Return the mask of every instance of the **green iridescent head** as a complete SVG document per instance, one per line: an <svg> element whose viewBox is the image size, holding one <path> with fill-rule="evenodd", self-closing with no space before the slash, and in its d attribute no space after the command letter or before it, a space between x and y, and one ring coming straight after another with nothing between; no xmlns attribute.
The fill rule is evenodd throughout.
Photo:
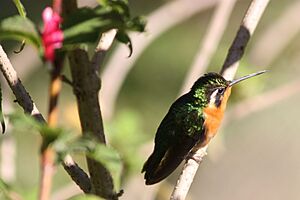
<svg viewBox="0 0 300 200"><path fill-rule="evenodd" d="M203 88L208 89L212 89L220 87L227 87L230 83L230 81L225 80L222 76L217 73L211 72L206 74L205 74L198 79L194 84L191 89L191 90L195 90Z"/></svg>
<svg viewBox="0 0 300 200"><path fill-rule="evenodd" d="M217 94L217 97L221 97L224 93L226 89L229 85L230 81L225 80L222 76L217 73L215 73L211 72L204 75L199 78L194 84L191 89L191 91L196 99L200 100L201 104L204 106L210 102L211 98L216 96ZM219 105L221 101L220 102L220 98L216 98L216 105Z"/></svg>
<svg viewBox="0 0 300 200"><path fill-rule="evenodd" d="M210 102L214 103L217 107L220 105L224 94L225 93L227 88L229 88L238 83L249 78L262 74L266 72L266 70L256 72L231 81L228 81L221 76L220 74L212 72L204 75L197 80L194 84L191 89L191 91L194 97L201 101L201 104L205 105L209 103Z"/></svg>

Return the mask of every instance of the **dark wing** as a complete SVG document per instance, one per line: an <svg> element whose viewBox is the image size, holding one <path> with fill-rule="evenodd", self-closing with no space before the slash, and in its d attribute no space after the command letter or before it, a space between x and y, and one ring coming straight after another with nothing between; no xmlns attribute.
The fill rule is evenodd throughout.
<svg viewBox="0 0 300 200"><path fill-rule="evenodd" d="M157 131L155 139L155 146L153 152L144 165L142 172L146 171L145 172L146 185L154 184L162 180L168 176L176 169L179 164L183 161L190 151L200 139L203 131L202 132L203 117L199 116L199 112L190 108L189 103L190 97L186 94L178 99L171 107L169 111L162 121Z"/></svg>

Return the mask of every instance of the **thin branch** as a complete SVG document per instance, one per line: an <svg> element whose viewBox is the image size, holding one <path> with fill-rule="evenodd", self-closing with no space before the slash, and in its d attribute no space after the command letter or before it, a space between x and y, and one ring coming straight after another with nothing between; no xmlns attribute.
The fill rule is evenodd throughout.
<svg viewBox="0 0 300 200"><path fill-rule="evenodd" d="M38 121L42 123L46 123L46 122L42 115L37 108L32 100L30 96L22 84L20 80L17 75L17 74L9 60L1 45L0 46L0 68L6 80L14 94L16 98L19 105L23 108L24 112L30 115L36 119ZM75 172L73 173L84 173L83 169ZM77 170L77 167L72 169ZM83 181L77 183L78 185ZM80 176L84 176L83 174ZM83 187L85 186L80 186Z"/></svg>
<svg viewBox="0 0 300 200"><path fill-rule="evenodd" d="M127 57L128 49L122 45L119 46L110 58L103 72L102 77L103 84L100 95L103 108L102 110L104 118L108 120L112 117L116 100L121 87L127 75L134 65L136 61L147 47L159 36L166 31L177 24L202 11L213 7L219 0L178 0L174 1L171 1L153 12L147 18L146 34L131 33L130 36L133 46L133 53L129 60Z"/></svg>
<svg viewBox="0 0 300 200"><path fill-rule="evenodd" d="M253 0L250 5L244 17L239 29L233 42L228 52L227 56L220 72L220 74L222 74L224 78L228 80L232 80L234 77L238 67L240 59L241 59L243 55L248 42L253 34L260 19L265 9L269 2L269 0Z"/></svg>
<svg viewBox="0 0 300 200"><path fill-rule="evenodd" d="M17 102L24 110L24 112L32 116L38 121L42 123L46 123L46 121L38 110L35 104L22 84L8 58L1 45L0 46L0 67L3 74L6 80L14 94L16 98Z"/></svg>
<svg viewBox="0 0 300 200"><path fill-rule="evenodd" d="M186 93L201 74L205 71L209 64L210 60L218 46L220 41L228 22L230 15L235 4L236 0L221 0L217 5L211 20L210 24L206 33L203 39L203 43L200 48L195 57L193 63L186 76L180 93L182 94Z"/></svg>
<svg viewBox="0 0 300 200"><path fill-rule="evenodd" d="M171 195L170 200L183 200L185 199L191 185L193 181L195 175L197 171L198 167L202 160L205 155L207 155L206 151L207 147L207 144L206 146L199 149L195 155L193 155L193 158L187 159L184 165L183 169Z"/></svg>
<svg viewBox="0 0 300 200"><path fill-rule="evenodd" d="M52 183L52 179L55 168L55 163L54 165L55 159L55 152L53 148L48 148L50 147L47 148L42 150L41 157L41 170L39 192L39 200L48 200L50 195Z"/></svg>
<svg viewBox="0 0 300 200"><path fill-rule="evenodd" d="M64 168L68 173L71 177L74 182L77 183L77 184L84 193L90 193L92 188L90 179L89 178L85 172L76 164L70 156L71 155L67 155L64 159L63 166Z"/></svg>
<svg viewBox="0 0 300 200"><path fill-rule="evenodd" d="M253 0L250 5L245 15L239 30L230 48L226 59L221 71L221 73L225 78L229 80L233 78L236 72L239 62L242 57L247 44L255 29L269 1L270 0ZM172 200L184 200L190 187L195 174L199 166L199 162L194 162L190 160L196 160L201 161L206 151L206 147L199 149L194 155L190 155L191 157L186 162L183 168L183 171L178 180L171 197ZM189 179L189 181L185 180Z"/></svg>
<svg viewBox="0 0 300 200"><path fill-rule="evenodd" d="M86 51L79 49L72 50L69 56L71 71L73 82L74 92L77 100L78 110L83 134L90 133L98 139L102 143L106 143L101 112L98 96L100 88L100 79L98 75L98 65L103 62L105 52L111 44L114 38L114 31L112 31L106 35L113 35L113 37L105 37L111 40L110 44L107 48L105 47L106 41L100 40L99 48L94 57L94 62L90 62ZM91 175L92 187L93 193L99 196L109 199L119 199L114 189L113 181L110 173L102 164L92 159L87 158L88 167Z"/></svg>
<svg viewBox="0 0 300 200"><path fill-rule="evenodd" d="M103 63L106 53L111 46L113 42L117 32L117 29L112 29L102 34L100 38L99 42L95 50L95 52L92 59L92 64L98 73L99 73L99 70Z"/></svg>

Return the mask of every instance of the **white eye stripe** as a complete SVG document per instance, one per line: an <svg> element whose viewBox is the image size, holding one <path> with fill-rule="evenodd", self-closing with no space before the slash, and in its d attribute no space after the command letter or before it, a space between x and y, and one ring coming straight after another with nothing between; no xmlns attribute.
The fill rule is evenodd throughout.
<svg viewBox="0 0 300 200"><path fill-rule="evenodd" d="M210 105L214 105L218 107L220 104L224 94L225 90L226 89L222 87L221 89L221 87L219 88L213 89L215 90L211 93L210 97L209 102Z"/></svg>
<svg viewBox="0 0 300 200"><path fill-rule="evenodd" d="M217 95L218 93L218 89L214 90L212 94L210 96L210 103L214 103L216 100Z"/></svg>

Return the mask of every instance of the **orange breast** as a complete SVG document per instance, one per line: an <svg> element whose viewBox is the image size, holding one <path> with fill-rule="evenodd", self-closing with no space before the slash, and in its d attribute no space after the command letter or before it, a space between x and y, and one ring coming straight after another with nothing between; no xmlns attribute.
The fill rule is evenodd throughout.
<svg viewBox="0 0 300 200"><path fill-rule="evenodd" d="M226 108L228 98L229 98L231 90L231 88L227 88L226 92L225 93L220 106L218 107L217 107L214 105L210 105L202 111L204 111L205 120L204 125L206 127L206 131L205 133L206 137L206 141L203 142L206 143L201 145L206 145L210 140L213 136L214 137L217 132L223 118L224 112Z"/></svg>

